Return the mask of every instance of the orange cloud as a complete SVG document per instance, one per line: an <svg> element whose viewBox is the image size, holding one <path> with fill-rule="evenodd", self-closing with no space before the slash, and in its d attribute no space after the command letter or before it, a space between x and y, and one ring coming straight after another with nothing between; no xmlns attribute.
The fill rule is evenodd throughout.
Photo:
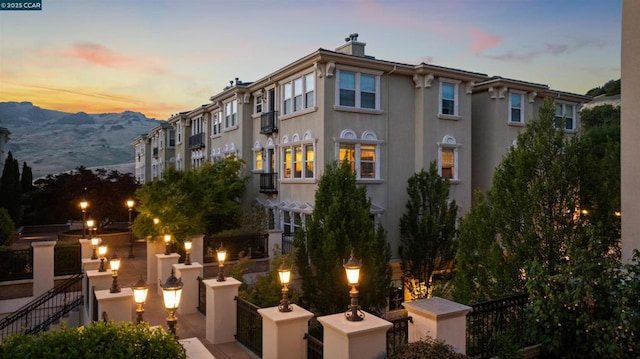
<svg viewBox="0 0 640 359"><path fill-rule="evenodd" d="M75 43L64 53L70 57L79 58L92 63L108 67L121 67L130 65L134 63L133 59L123 55L118 54L107 48L101 45L93 43Z"/></svg>
<svg viewBox="0 0 640 359"><path fill-rule="evenodd" d="M473 39L473 41L470 48L470 52L477 55L482 53L488 49L495 47L502 42L502 38L498 36L492 35L485 32L478 28L469 28L469 33Z"/></svg>

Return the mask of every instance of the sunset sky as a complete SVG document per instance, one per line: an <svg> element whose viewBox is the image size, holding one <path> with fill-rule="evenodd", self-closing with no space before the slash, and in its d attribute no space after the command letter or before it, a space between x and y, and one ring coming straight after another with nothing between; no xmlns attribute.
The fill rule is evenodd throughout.
<svg viewBox="0 0 640 359"><path fill-rule="evenodd" d="M258 79L320 48L334 50L351 33L359 33L359 41L367 43L366 53L379 59L411 64L427 63L546 84L553 89L583 94L591 88L620 77L620 40L621 0L326 0L320 1L298 0L231 1L223 0L102 0L42 0L42 11L0 11L0 101L30 101L40 107L71 112L103 113L133 110L158 119L166 119L173 113L190 110L208 102L209 97L219 92L236 77L248 82Z"/></svg>

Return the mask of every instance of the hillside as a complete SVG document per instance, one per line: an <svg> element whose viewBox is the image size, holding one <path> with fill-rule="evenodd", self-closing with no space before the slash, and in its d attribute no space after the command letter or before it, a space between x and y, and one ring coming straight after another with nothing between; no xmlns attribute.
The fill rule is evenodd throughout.
<svg viewBox="0 0 640 359"><path fill-rule="evenodd" d="M24 161L32 168L34 178L71 170L79 166L109 168L113 168L123 172L133 172L134 151L131 143L136 136L146 133L161 122L148 118L140 113L126 111L121 113L89 114L82 112L68 113L40 108L29 102L0 102L0 127L5 127L11 132L10 139L6 147L6 151L11 151L21 166Z"/></svg>

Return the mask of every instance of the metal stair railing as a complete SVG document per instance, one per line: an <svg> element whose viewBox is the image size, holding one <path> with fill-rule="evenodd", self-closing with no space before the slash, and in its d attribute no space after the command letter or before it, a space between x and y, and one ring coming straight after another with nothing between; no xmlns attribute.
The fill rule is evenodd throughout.
<svg viewBox="0 0 640 359"><path fill-rule="evenodd" d="M80 273L73 276L40 296L0 321L0 343L5 337L16 334L36 334L42 331L48 330L49 326L79 306L83 304L82 281L84 274Z"/></svg>

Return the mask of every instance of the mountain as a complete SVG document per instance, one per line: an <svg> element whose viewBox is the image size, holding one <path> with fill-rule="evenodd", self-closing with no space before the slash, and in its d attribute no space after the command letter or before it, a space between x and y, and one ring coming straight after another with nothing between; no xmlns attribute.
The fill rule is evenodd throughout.
<svg viewBox="0 0 640 359"><path fill-rule="evenodd" d="M88 114L83 112L69 113L40 108L29 102L0 102L0 127L5 127L11 132L10 139L6 146L6 152L10 151L19 162L21 169L23 161L32 168L34 178L72 170L78 167L117 169L121 172L133 172L134 150L131 143L135 137L147 133L162 122L147 117L140 113L128 111L120 113Z"/></svg>

